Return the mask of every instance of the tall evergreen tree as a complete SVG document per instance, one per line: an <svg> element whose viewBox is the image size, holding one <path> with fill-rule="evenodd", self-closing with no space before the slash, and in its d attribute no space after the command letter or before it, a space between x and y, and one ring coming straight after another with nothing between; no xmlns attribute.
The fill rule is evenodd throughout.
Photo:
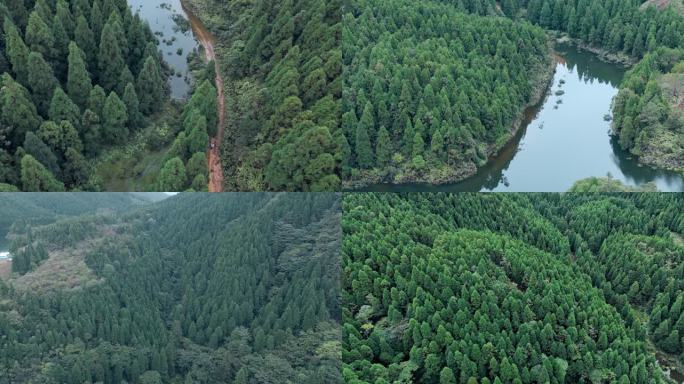
<svg viewBox="0 0 684 384"><path fill-rule="evenodd" d="M37 52L31 52L28 58L28 62L30 67L28 83L32 92L32 98L40 113L45 116L47 115L53 96L56 87L58 87L58 82L54 75L51 67L44 59L42 54Z"/></svg>
<svg viewBox="0 0 684 384"><path fill-rule="evenodd" d="M25 43L16 27L9 18L4 19L3 27L6 41L6 50L7 57L12 66L12 69L16 78L19 83L24 84L28 84L28 56L30 51Z"/></svg>
<svg viewBox="0 0 684 384"><path fill-rule="evenodd" d="M180 158L176 157L166 162L161 170L159 178L159 190L171 192L175 192L184 190L184 186L186 183L186 171L183 162Z"/></svg>
<svg viewBox="0 0 684 384"><path fill-rule="evenodd" d="M90 76L86 67L85 56L84 52L78 47L76 43L72 42L69 45L67 90L70 98L83 110L87 107L88 101L92 88L92 84Z"/></svg>
<svg viewBox="0 0 684 384"><path fill-rule="evenodd" d="M119 45L119 41L116 35L117 26L116 22L112 23L107 23L104 27L102 31L99 49L98 62L98 84L102 86L105 91L111 91L116 85L120 75L124 68L125 64L125 59L122 49Z"/></svg>
<svg viewBox="0 0 684 384"><path fill-rule="evenodd" d="M137 92L139 96L140 106L140 110L146 114L150 114L156 111L160 108L163 101L164 93L164 86L162 77L159 71L158 65L155 59L150 55L145 61L143 67L138 76L137 83Z"/></svg>
<svg viewBox="0 0 684 384"><path fill-rule="evenodd" d="M18 83L8 74L3 74L0 83L0 121L6 126L11 128L10 141L14 143L19 143L23 142L27 132L37 130L41 120L27 90Z"/></svg>
<svg viewBox="0 0 684 384"><path fill-rule="evenodd" d="M30 155L25 155L21 161L21 175L22 187L24 191L45 192L57 192L64 191L64 185L55 178L43 165Z"/></svg>
<svg viewBox="0 0 684 384"><path fill-rule="evenodd" d="M30 14L25 36L26 36L26 43L32 51L41 53L47 60L52 60L55 56L55 42L52 30L38 12L36 10ZM52 21L52 16L48 20Z"/></svg>
<svg viewBox="0 0 684 384"><path fill-rule="evenodd" d="M128 131L126 124L128 120L128 116L125 105L115 92L111 92L106 100L103 111L103 116L102 133L105 139L108 144L119 144L127 137Z"/></svg>
<svg viewBox="0 0 684 384"><path fill-rule="evenodd" d="M132 130L136 130L142 127L143 122L143 118L139 108L139 100L136 92L135 87L132 83L128 83L124 91L122 100L125 104L128 116L128 127Z"/></svg>
<svg viewBox="0 0 684 384"><path fill-rule="evenodd" d="M60 87L57 87L54 92L49 109L49 118L54 122L59 123L62 121L68 121L70 124L78 129L80 128L81 113L78 107Z"/></svg>

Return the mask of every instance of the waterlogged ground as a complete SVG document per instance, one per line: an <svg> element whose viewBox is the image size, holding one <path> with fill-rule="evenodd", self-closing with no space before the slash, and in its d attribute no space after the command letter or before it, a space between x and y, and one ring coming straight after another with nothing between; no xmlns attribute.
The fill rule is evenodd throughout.
<svg viewBox="0 0 684 384"><path fill-rule="evenodd" d="M546 98L539 104L526 110L524 125L514 139L472 177L459 183L437 186L423 184L401 185L375 185L365 189L372 191L482 191L513 192L565 192L578 180L592 176L599 177L610 176L632 186L653 182L662 191L684 191L684 174L654 169L640 165L634 157L620 148L616 139L609 135L611 103L626 70L621 66L604 62L591 53L567 44L559 44L556 48L558 53L555 76Z"/></svg>
<svg viewBox="0 0 684 384"><path fill-rule="evenodd" d="M171 94L174 99L186 99L190 90L191 79L187 59L189 54L199 46L193 34L189 24L187 15L183 11L180 0L127 0L134 13L139 13L142 19L147 21L160 42L158 48L163 52L165 60L176 73L170 78Z"/></svg>

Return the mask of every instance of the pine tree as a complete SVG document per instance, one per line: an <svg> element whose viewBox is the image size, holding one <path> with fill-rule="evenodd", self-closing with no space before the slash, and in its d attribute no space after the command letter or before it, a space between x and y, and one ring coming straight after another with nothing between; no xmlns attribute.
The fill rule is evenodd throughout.
<svg viewBox="0 0 684 384"><path fill-rule="evenodd" d="M108 144L118 144L123 142L128 135L128 129L125 127L128 120L127 110L125 105L115 92L111 92L107 98L103 111L103 118L102 133Z"/></svg>
<svg viewBox="0 0 684 384"><path fill-rule="evenodd" d="M137 87L140 103L140 110L145 114L150 114L156 111L160 108L163 101L164 93L164 86L162 77L159 71L158 65L155 59L150 55L145 61L142 69L139 74L137 82Z"/></svg>
<svg viewBox="0 0 684 384"><path fill-rule="evenodd" d="M74 18L69 8L69 3L64 0L58 0L57 3L55 16L59 19L70 40L74 35L75 25Z"/></svg>
<svg viewBox="0 0 684 384"><path fill-rule="evenodd" d="M441 130L437 130L433 135L431 140L431 144L430 146L431 152L435 159L437 159L441 161L445 161L444 150L444 140L442 135Z"/></svg>
<svg viewBox="0 0 684 384"><path fill-rule="evenodd" d="M371 103L367 102L360 120L357 127L356 138L356 157L358 165L362 168L373 168L373 160L370 139L370 135L369 131L373 129L374 126L373 107Z"/></svg>
<svg viewBox="0 0 684 384"><path fill-rule="evenodd" d="M31 52L28 58L28 62L31 69L29 72L28 83L31 89L33 101L42 115L46 115L49 109L53 94L58 85L58 81L55 77L49 64L44 60L43 55L37 52Z"/></svg>
<svg viewBox="0 0 684 384"><path fill-rule="evenodd" d="M82 151L82 145L78 133L71 123L65 120L58 123L48 121L43 123L37 132L37 136L46 144L50 147L53 152L62 160L63 160L67 149L71 147L79 151Z"/></svg>
<svg viewBox="0 0 684 384"><path fill-rule="evenodd" d="M16 143L20 143L24 141L26 132L35 131L41 123L41 120L27 90L18 83L14 81L9 74L3 74L0 83L0 122L11 129L9 137L10 141Z"/></svg>
<svg viewBox="0 0 684 384"><path fill-rule="evenodd" d="M356 138L356 160L359 167L367 169L373 167L373 162L371 145L369 137L364 124L359 123L357 127Z"/></svg>
<svg viewBox="0 0 684 384"><path fill-rule="evenodd" d="M101 132L100 118L96 113L87 108L83 115L81 122L85 152L86 156L93 157L99 153L101 147L104 142Z"/></svg>
<svg viewBox="0 0 684 384"><path fill-rule="evenodd" d="M424 147L424 142L422 136L419 132L416 132L415 136L414 137L412 149L412 157L415 158L423 155Z"/></svg>
<svg viewBox="0 0 684 384"><path fill-rule="evenodd" d="M142 120L143 118L139 108L139 100L136 92L135 87L132 83L128 83L124 91L122 100L125 104L128 116L128 127L132 130L136 130L142 127L143 122Z"/></svg>
<svg viewBox="0 0 684 384"><path fill-rule="evenodd" d="M77 129L80 129L81 115L79 108L66 94L59 86L54 91L49 110L49 116L51 121L58 123L62 121L67 121Z"/></svg>
<svg viewBox="0 0 684 384"><path fill-rule="evenodd" d="M203 152L198 152L193 154L187 163L186 169L189 179L193 179L197 177L195 176L201 175L206 177L208 172L206 154Z"/></svg>
<svg viewBox="0 0 684 384"><path fill-rule="evenodd" d="M69 54L69 50L70 38L64 27L60 18L55 16L52 25L52 32L54 39L53 58L51 62L53 66L56 77L62 82L66 81L68 68L68 63L67 59Z"/></svg>
<svg viewBox="0 0 684 384"><path fill-rule="evenodd" d="M102 7L101 0L94 0L92 6L90 16L87 20L90 20L90 26L96 41L98 41L98 36L101 36L104 24L104 20L101 5Z"/></svg>
<svg viewBox="0 0 684 384"><path fill-rule="evenodd" d="M81 152L71 147L65 151L64 180L71 189L84 185L88 180L89 171L87 162Z"/></svg>
<svg viewBox="0 0 684 384"><path fill-rule="evenodd" d="M378 137L376 145L376 157L377 165L381 168L386 167L389 163L391 156L391 145L390 141L389 134L383 125L378 132Z"/></svg>
<svg viewBox="0 0 684 384"><path fill-rule="evenodd" d="M196 110L201 115L205 117L206 121L206 131L211 136L215 136L217 132L218 120L217 90L207 79L198 86L184 110L184 116L187 120L188 115Z"/></svg>
<svg viewBox="0 0 684 384"><path fill-rule="evenodd" d="M54 48L55 44L54 37L52 33L52 29L47 25L46 21L39 16L38 12L35 11L30 14L28 25L26 31L26 43L32 51L40 53L48 60L52 60L55 56Z"/></svg>
<svg viewBox="0 0 684 384"><path fill-rule="evenodd" d="M107 96L103 88L96 84L91 91L88 102L88 108L100 117L100 120L103 120L104 114L103 112Z"/></svg>
<svg viewBox="0 0 684 384"><path fill-rule="evenodd" d="M91 71L97 68L97 50L96 50L94 34L90 28L87 19L82 15L77 18L74 36L74 40L77 45L85 54L88 65L88 69Z"/></svg>
<svg viewBox="0 0 684 384"><path fill-rule="evenodd" d="M27 132L25 140L23 144L23 148L27 154L32 156L50 171L53 175L60 175L60 170L57 158L51 149L39 138L32 132Z"/></svg>
<svg viewBox="0 0 684 384"><path fill-rule="evenodd" d="M28 58L30 51L18 31L15 25L6 17L3 26L6 42L6 53L9 61L12 66L12 69L18 82L22 84L28 84Z"/></svg>
<svg viewBox="0 0 684 384"><path fill-rule="evenodd" d="M186 131L189 127L189 131L186 142L187 148L187 153L203 152L207 147L209 142L209 137L207 133L207 126L206 119L202 116L198 114L191 114L196 118L189 122Z"/></svg>
<svg viewBox="0 0 684 384"><path fill-rule="evenodd" d="M48 0L36 0L35 3L34 10L40 17L44 21L50 20L54 14L49 3L48 5ZM50 1L51 5L55 3L51 0Z"/></svg>
<svg viewBox="0 0 684 384"><path fill-rule="evenodd" d="M92 84L91 79L86 67L85 56L76 43L72 42L69 45L67 90L70 98L83 110L87 107L89 97L92 90Z"/></svg>
<svg viewBox="0 0 684 384"><path fill-rule="evenodd" d="M10 18L15 21L20 28L24 28L28 21L28 14L24 0L5 0L4 3L6 6L9 13Z"/></svg>
<svg viewBox="0 0 684 384"><path fill-rule="evenodd" d="M125 87L130 83L135 83L135 79L133 75L128 66L124 66L122 72L119 77L118 83L114 90L117 94L122 95L125 93Z"/></svg>
<svg viewBox="0 0 684 384"><path fill-rule="evenodd" d="M159 179L159 191L175 192L182 191L186 183L186 171L182 159L175 157L166 162L160 172Z"/></svg>
<svg viewBox="0 0 684 384"><path fill-rule="evenodd" d="M98 81L105 91L111 91L116 85L125 65L125 60L122 48L119 45L119 41L116 34L117 27L116 23L108 23L103 28L99 47L98 64L99 71L98 76Z"/></svg>
<svg viewBox="0 0 684 384"><path fill-rule="evenodd" d="M23 189L24 191L45 192L60 192L65 190L64 185L55 178L43 165L30 155L26 154L21 161L21 178Z"/></svg>

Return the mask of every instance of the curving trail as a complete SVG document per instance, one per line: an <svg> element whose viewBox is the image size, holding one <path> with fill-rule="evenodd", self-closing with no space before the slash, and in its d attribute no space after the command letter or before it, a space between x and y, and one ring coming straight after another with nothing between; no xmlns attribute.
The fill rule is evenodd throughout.
<svg viewBox="0 0 684 384"><path fill-rule="evenodd" d="M205 53L205 60L208 62L214 60L216 76L215 82L217 90L218 118L217 136L210 138L210 146L207 152L207 159L209 170L209 184L208 188L209 192L223 192L223 169L220 154L220 146L222 142L225 124L225 105L223 85L219 64L216 58L214 47L214 37L204 25L199 18L194 15L187 5L185 1L181 1L182 7L188 18L194 34L199 43L203 46Z"/></svg>

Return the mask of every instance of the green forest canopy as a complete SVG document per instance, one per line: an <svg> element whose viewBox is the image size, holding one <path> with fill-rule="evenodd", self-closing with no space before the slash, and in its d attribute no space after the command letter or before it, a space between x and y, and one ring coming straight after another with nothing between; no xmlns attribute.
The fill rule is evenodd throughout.
<svg viewBox="0 0 684 384"><path fill-rule="evenodd" d="M0 187L7 190L18 189L30 191L97 190L108 187L95 171L97 162L115 148L133 146L124 156L134 157L131 169L148 153L171 147L163 160L164 165L172 160L183 161L184 179L161 174L156 184L144 187L155 190L185 190L194 185L195 189L206 189L206 162L200 167L189 159L197 152L204 153L208 144L208 133L216 131L216 90L208 80L196 85L192 98L186 105L181 116L177 116L177 105L169 103L168 77L171 72L157 48L158 41L148 25L137 14L133 14L125 0L9 0L0 4L0 149ZM205 115L206 121L196 117L200 113ZM132 177L131 170L126 168L127 177Z"/></svg>
<svg viewBox="0 0 684 384"><path fill-rule="evenodd" d="M44 226L32 226L14 234L12 278L0 284L0 383L20 382L185 383L339 383L340 326L339 295L340 200L337 194L202 194L182 194L130 213L80 216Z"/></svg>
<svg viewBox="0 0 684 384"><path fill-rule="evenodd" d="M100 211L123 211L167 198L168 195L161 193L129 193L125 194L113 193L92 194L70 193L28 193L4 193L0 195L0 213L0 244L5 242L5 236L9 233L11 225L26 225L45 224L62 218Z"/></svg>
<svg viewBox="0 0 684 384"><path fill-rule="evenodd" d="M464 0L454 1L354 0L343 17L342 43L345 71L341 126L350 150L346 153L342 176L351 186L371 182L446 182L466 177L508 138L525 104L531 101L548 64L548 49L542 29L561 31L589 46L643 60L628 74L614 105L615 131L622 147L641 157L639 161L671 169L684 169L684 121L679 90L684 82L684 17L675 5L659 9L641 0Z"/></svg>
<svg viewBox="0 0 684 384"><path fill-rule="evenodd" d="M538 84L550 70L550 50L544 30L526 23L516 23L506 19L467 15L455 2L383 0L359 0L353 2L344 18L343 45L345 72L342 125L345 136L352 150L346 161L345 176L355 180L387 179L400 182L420 180L442 182L461 178L469 174L510 137L511 129L524 107L545 84Z"/></svg>
<svg viewBox="0 0 684 384"><path fill-rule="evenodd" d="M631 383L665 382L649 344L654 343L659 349L684 362L684 312L681 307L684 299L684 217L681 213L683 196L675 194L421 194L369 194L345 194L343 221L343 374L347 383L467 383L559 383L608 382Z"/></svg>
<svg viewBox="0 0 684 384"><path fill-rule="evenodd" d="M226 86L228 119L222 150L226 190L296 190L307 191L340 190L340 173L348 147L339 129L340 97L342 89L340 36L342 0L311 0L257 1L246 3L242 1L197 0L197 14L208 24L218 41L217 54Z"/></svg>

